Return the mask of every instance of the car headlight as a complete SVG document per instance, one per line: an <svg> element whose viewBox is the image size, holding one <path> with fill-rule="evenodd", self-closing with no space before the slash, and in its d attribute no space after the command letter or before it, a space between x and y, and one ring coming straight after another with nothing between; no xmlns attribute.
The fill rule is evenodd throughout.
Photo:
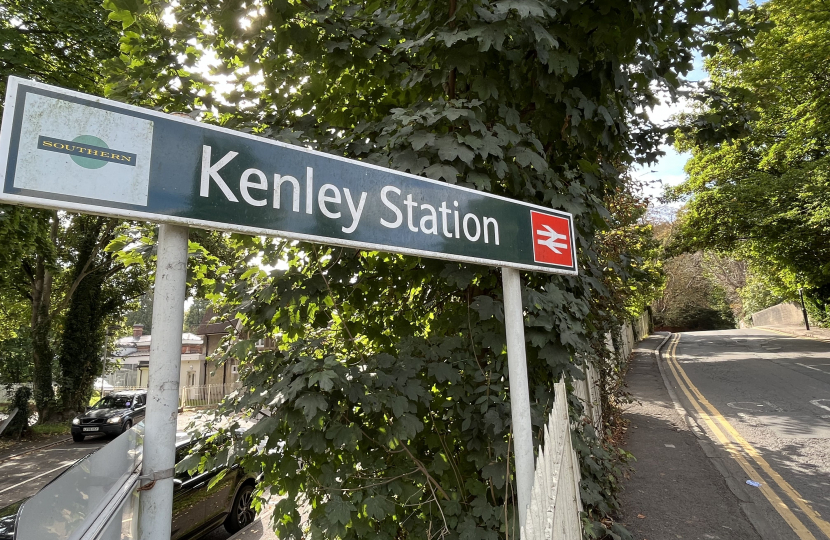
<svg viewBox="0 0 830 540"><path fill-rule="evenodd" d="M78 425L80 424L80 420L79 418L75 418L72 420L72 424L74 425Z"/></svg>
<svg viewBox="0 0 830 540"><path fill-rule="evenodd" d="M109 419L108 419L107 423L112 424L116 424L121 422L123 418L119 417L114 417Z"/></svg>

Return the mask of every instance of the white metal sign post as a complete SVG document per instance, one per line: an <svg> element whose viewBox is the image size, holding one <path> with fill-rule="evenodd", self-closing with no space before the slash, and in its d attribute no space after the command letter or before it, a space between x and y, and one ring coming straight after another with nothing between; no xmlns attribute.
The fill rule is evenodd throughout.
<svg viewBox="0 0 830 540"><path fill-rule="evenodd" d="M140 498L139 526L140 538L144 540L170 538L172 509L174 491L173 480L179 392L183 319L183 307L185 299L188 246L188 228L176 225L160 224L153 315L153 331L151 345L151 361L149 365L149 379L143 451L142 476L146 477L147 482Z"/></svg>
<svg viewBox="0 0 830 540"><path fill-rule="evenodd" d="M505 319L520 523L524 526L533 481L534 461L519 270L577 275L572 214L303 148L13 77L9 78L0 139L0 202L161 223L160 231L143 466L144 482L139 523L141 540L160 540L170 536L183 310L189 226L285 238L500 267L503 273Z"/></svg>
<svg viewBox="0 0 830 540"><path fill-rule="evenodd" d="M534 470L534 451L532 439L531 409L528 382L524 333L520 275L518 270L504 266L502 270L502 277L504 300L504 313L507 347L511 411L513 426L513 441L515 457L515 470L521 531L524 529L533 486Z"/></svg>

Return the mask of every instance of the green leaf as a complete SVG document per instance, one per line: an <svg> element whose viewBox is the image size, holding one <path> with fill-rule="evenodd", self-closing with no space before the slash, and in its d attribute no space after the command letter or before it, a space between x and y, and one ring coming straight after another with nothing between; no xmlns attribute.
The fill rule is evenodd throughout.
<svg viewBox="0 0 830 540"><path fill-rule="evenodd" d="M364 512L366 516L372 519L381 520L387 516L392 514L394 510L394 504L385 498L378 496L374 496L367 498L364 502Z"/></svg>
<svg viewBox="0 0 830 540"><path fill-rule="evenodd" d="M494 317L499 321L503 321L503 304L488 296L477 296L469 306L478 313L482 320L485 320Z"/></svg>
<svg viewBox="0 0 830 540"><path fill-rule="evenodd" d="M438 154L441 159L448 161L452 161L457 158L460 159L469 165L471 164L475 154L472 149L465 145L458 142L451 137L448 137L441 141L438 147Z"/></svg>
<svg viewBox="0 0 830 540"><path fill-rule="evenodd" d="M334 371L328 370L313 373L309 379L308 386L311 387L315 384L319 384L319 388L323 391L330 391L334 386L334 381L339 380L337 375Z"/></svg>
<svg viewBox="0 0 830 540"><path fill-rule="evenodd" d="M317 411L324 411L328 409L328 404L324 397L321 394L313 393L303 395L296 400L294 407L296 409L302 409L304 415L307 421L311 421L317 413Z"/></svg>
<svg viewBox="0 0 830 540"><path fill-rule="evenodd" d="M444 179L449 183L453 184L457 181L458 171L454 166L438 163L430 166L423 172L427 177L435 179Z"/></svg>
<svg viewBox="0 0 830 540"><path fill-rule="evenodd" d="M344 526L348 526L351 521L351 512L358 510L351 502L345 501L338 495L331 495L329 501L323 506L328 520L332 523L338 523Z"/></svg>

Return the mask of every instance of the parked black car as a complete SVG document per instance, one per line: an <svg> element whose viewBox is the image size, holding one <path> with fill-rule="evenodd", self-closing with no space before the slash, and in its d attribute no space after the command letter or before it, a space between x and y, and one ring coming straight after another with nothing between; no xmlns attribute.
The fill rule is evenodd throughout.
<svg viewBox="0 0 830 540"><path fill-rule="evenodd" d="M144 417L146 405L146 390L116 392L106 396L101 399L84 413L77 416L72 420L71 432L73 440L77 442L83 441L85 436L98 434L117 435L128 430Z"/></svg>
<svg viewBox="0 0 830 540"><path fill-rule="evenodd" d="M247 473L240 467L234 466L228 470L223 478L208 491L208 485L224 468L219 468L207 472L190 475L185 472L176 473L174 480L174 493L171 535L171 540L195 540L208 534L222 524L228 532L235 533L251 523L255 517L255 513L251 506L253 492L257 479L255 475ZM18 501L4 508L0 508L0 540L25 540L16 535L18 517L28 501L39 495L37 494L30 498ZM180 462L190 451L194 443L183 436L177 440L176 463ZM49 483L56 482L62 476L87 461L92 455L77 462ZM87 486L78 485L78 492L84 492ZM96 519L96 515L88 515L84 519ZM120 519L120 514L108 518Z"/></svg>
<svg viewBox="0 0 830 540"><path fill-rule="evenodd" d="M218 483L208 490L207 486L220 472L222 468L190 476L186 472L176 473L174 480L174 496L171 535L172 540L192 540L203 536L222 524L229 533L235 533L254 521L255 513L251 506L256 477L237 466L233 466ZM177 445L176 462L180 462L189 452L194 442Z"/></svg>

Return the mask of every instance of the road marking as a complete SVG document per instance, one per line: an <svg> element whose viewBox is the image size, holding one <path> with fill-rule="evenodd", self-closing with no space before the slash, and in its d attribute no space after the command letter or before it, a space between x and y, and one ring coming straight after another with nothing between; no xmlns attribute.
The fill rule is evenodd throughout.
<svg viewBox="0 0 830 540"><path fill-rule="evenodd" d="M670 346L667 362L683 392L715 435L752 480L759 481L763 480L760 475L728 438L714 423L713 418L734 438L737 443L774 481L818 527L830 539L830 525L821 518L809 505L763 458L731 425L702 394L691 381L676 359L676 350L680 337L679 333ZM767 484L763 483L760 489L767 499L802 540L815 539L813 535L795 515L792 511ZM710 411L711 416L702 410L701 404ZM690 392L689 388L697 396L696 400Z"/></svg>
<svg viewBox="0 0 830 540"><path fill-rule="evenodd" d="M830 411L830 407L820 404L820 402L824 402L825 401L830 402L830 399L819 399L817 400L811 400L810 403L824 409L828 411Z"/></svg>
<svg viewBox="0 0 830 540"><path fill-rule="evenodd" d="M72 460L63 463L62 465L54 469L45 472L30 478L19 483L6 488L0 490L0 494L15 488L23 485L31 481L46 475L57 471L63 469L67 467L77 460Z"/></svg>
<svg viewBox="0 0 830 540"><path fill-rule="evenodd" d="M755 402L731 402L726 404L727 406L734 409L751 411L753 412L757 411L757 407L763 407L763 405ZM755 406L750 408L740 406L740 404L750 404Z"/></svg>
<svg viewBox="0 0 830 540"><path fill-rule="evenodd" d="M813 366L806 365L801 363L797 363L795 364L806 368L811 369L827 374L825 371L820 369Z"/></svg>

